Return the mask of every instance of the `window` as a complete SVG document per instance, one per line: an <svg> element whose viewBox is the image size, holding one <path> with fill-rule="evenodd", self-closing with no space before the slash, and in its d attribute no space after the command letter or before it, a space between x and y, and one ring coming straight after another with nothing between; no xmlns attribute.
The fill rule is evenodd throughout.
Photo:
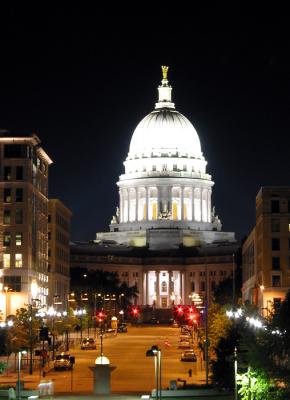
<svg viewBox="0 0 290 400"><path fill-rule="evenodd" d="M272 219L271 222L271 231L274 232L280 232L280 220L278 219Z"/></svg>
<svg viewBox="0 0 290 400"><path fill-rule="evenodd" d="M280 249L280 239L278 238L272 238L272 251L279 251Z"/></svg>
<svg viewBox="0 0 290 400"><path fill-rule="evenodd" d="M205 283L203 280L200 284L200 289L203 293L205 290Z"/></svg>
<svg viewBox="0 0 290 400"><path fill-rule="evenodd" d="M11 189L9 188L4 188L4 203L11 203L12 200L11 195Z"/></svg>
<svg viewBox="0 0 290 400"><path fill-rule="evenodd" d="M166 281L162 281L161 286L161 291L163 292L167 292L167 282Z"/></svg>
<svg viewBox="0 0 290 400"><path fill-rule="evenodd" d="M279 213L280 211L280 204L279 200L272 200L271 203L271 212L274 213Z"/></svg>
<svg viewBox="0 0 290 400"><path fill-rule="evenodd" d="M156 171L156 165L153 165L152 167L152 171Z"/></svg>
<svg viewBox="0 0 290 400"><path fill-rule="evenodd" d="M4 253L3 256L3 268L10 268L10 254Z"/></svg>
<svg viewBox="0 0 290 400"><path fill-rule="evenodd" d="M11 222L11 214L10 210L4 210L3 217L3 223L6 224L10 224Z"/></svg>
<svg viewBox="0 0 290 400"><path fill-rule="evenodd" d="M9 166L5 166L4 169L4 180L9 181L12 179L12 168Z"/></svg>
<svg viewBox="0 0 290 400"><path fill-rule="evenodd" d="M17 234L16 232L15 241L16 246L21 246L22 244L22 232L18 232Z"/></svg>
<svg viewBox="0 0 290 400"><path fill-rule="evenodd" d="M16 253L15 256L15 268L22 268L22 254L20 253Z"/></svg>
<svg viewBox="0 0 290 400"><path fill-rule="evenodd" d="M210 276L216 276L216 271L210 271Z"/></svg>
<svg viewBox="0 0 290 400"><path fill-rule="evenodd" d="M288 213L290 213L290 200L288 200Z"/></svg>
<svg viewBox="0 0 290 400"><path fill-rule="evenodd" d="M27 156L27 147L26 145L16 144L6 144L4 147L4 157L7 158L26 158Z"/></svg>
<svg viewBox="0 0 290 400"><path fill-rule="evenodd" d="M187 171L187 165L183 165L183 171Z"/></svg>
<svg viewBox="0 0 290 400"><path fill-rule="evenodd" d="M16 209L15 212L15 223L18 224L22 224L23 222L23 213L22 209Z"/></svg>
<svg viewBox="0 0 290 400"><path fill-rule="evenodd" d="M173 171L177 171L177 164L173 164Z"/></svg>
<svg viewBox="0 0 290 400"><path fill-rule="evenodd" d="M16 188L16 192L15 201L18 202L22 202L23 200L23 189L21 188Z"/></svg>
<svg viewBox="0 0 290 400"><path fill-rule="evenodd" d="M7 247L8 246L10 246L11 242L11 233L5 232L3 236L3 245Z"/></svg>
<svg viewBox="0 0 290 400"><path fill-rule="evenodd" d="M51 240L51 232L49 230L48 235L48 240Z"/></svg>
<svg viewBox="0 0 290 400"><path fill-rule="evenodd" d="M272 278L272 287L280 287L281 285L280 275L273 275Z"/></svg>
<svg viewBox="0 0 290 400"><path fill-rule="evenodd" d="M195 283L193 280L191 283L191 292L195 292Z"/></svg>
<svg viewBox="0 0 290 400"><path fill-rule="evenodd" d="M51 223L51 214L48 214L48 223Z"/></svg>
<svg viewBox="0 0 290 400"><path fill-rule="evenodd" d="M200 271L200 276L205 276L205 271Z"/></svg>
<svg viewBox="0 0 290 400"><path fill-rule="evenodd" d="M280 268L280 257L272 257L272 269L275 270L279 270Z"/></svg>
<svg viewBox="0 0 290 400"><path fill-rule="evenodd" d="M190 272L189 275L190 277L194 277L195 276L195 272Z"/></svg>
<svg viewBox="0 0 290 400"><path fill-rule="evenodd" d="M21 166L16 166L16 180L23 180L23 167Z"/></svg>
<svg viewBox="0 0 290 400"><path fill-rule="evenodd" d="M21 290L21 276L4 276L4 285L9 287L9 289L16 292L20 292Z"/></svg>

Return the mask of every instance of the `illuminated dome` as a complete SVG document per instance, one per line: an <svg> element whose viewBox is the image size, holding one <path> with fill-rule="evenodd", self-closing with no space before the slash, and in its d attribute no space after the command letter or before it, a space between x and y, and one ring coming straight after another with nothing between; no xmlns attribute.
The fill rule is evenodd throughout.
<svg viewBox="0 0 290 400"><path fill-rule="evenodd" d="M154 111L149 114L139 123L134 132L131 140L128 158L130 159L165 155L187 157L202 158L202 154L201 150L200 141L197 133L193 126L187 118L173 108L162 108Z"/></svg>

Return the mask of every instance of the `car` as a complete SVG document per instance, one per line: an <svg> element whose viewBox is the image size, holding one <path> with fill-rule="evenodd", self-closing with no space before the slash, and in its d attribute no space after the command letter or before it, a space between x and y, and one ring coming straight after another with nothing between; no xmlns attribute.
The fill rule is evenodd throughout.
<svg viewBox="0 0 290 400"><path fill-rule="evenodd" d="M194 351L195 350L189 349L191 350L186 350L182 353L181 357L181 361L191 362L195 362L197 361L197 357Z"/></svg>
<svg viewBox="0 0 290 400"><path fill-rule="evenodd" d="M185 341L190 341L190 339L191 339L189 335L185 334L181 334L183 335L180 335L180 342Z"/></svg>
<svg viewBox="0 0 290 400"><path fill-rule="evenodd" d="M69 353L65 353L63 352L57 355L56 356L54 362L54 370L62 370L60 369L71 370L73 367L73 363L72 358Z"/></svg>
<svg viewBox="0 0 290 400"><path fill-rule="evenodd" d="M178 328L179 326L178 322L177 321L173 321L172 326L172 328Z"/></svg>
<svg viewBox="0 0 290 400"><path fill-rule="evenodd" d="M119 333L123 333L127 332L127 327L126 323L123 323L119 325L117 329L118 334Z"/></svg>
<svg viewBox="0 0 290 400"><path fill-rule="evenodd" d="M83 350L88 349L96 349L96 342L94 338L84 338L82 341L81 345L81 349Z"/></svg>
<svg viewBox="0 0 290 400"><path fill-rule="evenodd" d="M190 349L191 347L190 342L188 341L181 341L178 346L178 348L183 349Z"/></svg>

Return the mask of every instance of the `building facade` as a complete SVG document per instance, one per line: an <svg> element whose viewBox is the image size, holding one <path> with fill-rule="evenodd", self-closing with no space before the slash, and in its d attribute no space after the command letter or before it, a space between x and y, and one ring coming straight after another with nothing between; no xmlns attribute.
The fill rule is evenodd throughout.
<svg viewBox="0 0 290 400"><path fill-rule="evenodd" d="M47 251L48 249L47 236L48 194L48 169L52 161L42 148L38 137L34 134L27 135L10 133L9 131L0 131L0 163L1 167L0 190L0 259L1 289L0 308L5 316L14 313L16 309L30 302L36 295L42 304L47 304L48 286Z"/></svg>
<svg viewBox="0 0 290 400"><path fill-rule="evenodd" d="M71 267L84 266L117 272L120 280L132 285L136 283L139 291L138 305L155 305L160 308L170 308L172 304L188 304L195 294L210 297L210 293L216 284L233 272L233 254L237 247L233 232L223 232L221 222L212 206L212 190L214 183L206 170L207 163L202 152L199 136L190 121L175 109L175 105L172 101L172 90L168 80L168 67L163 66L162 71L162 79L158 89L158 100L153 111L140 122L132 135L128 155L124 163L125 170L117 183L119 190L119 204L112 219L109 232L98 232L94 244L76 244L71 246Z"/></svg>
<svg viewBox="0 0 290 400"><path fill-rule="evenodd" d="M231 276L236 266L234 255L237 250L237 244L232 243L215 244L191 248L185 247L178 249L167 249L155 251L147 248L141 248L129 247L107 242L98 243L71 243L71 268L81 267L89 269L100 269L116 273L120 281L130 286L136 285L139 293L136 304L142 306L154 304L157 308L166 309L178 304L194 304L196 298L204 301L206 297L210 305L215 287L223 280Z"/></svg>
<svg viewBox="0 0 290 400"><path fill-rule="evenodd" d="M48 304L61 303L65 307L69 292L70 292L70 249L69 245L70 239L71 212L59 199L49 199L48 206L48 264L49 286Z"/></svg>
<svg viewBox="0 0 290 400"><path fill-rule="evenodd" d="M266 316L270 312L273 305L278 304L285 298L285 295L290 287L290 191L290 187L262 187L256 197L256 225L243 245L243 300L254 304L260 309L262 314Z"/></svg>

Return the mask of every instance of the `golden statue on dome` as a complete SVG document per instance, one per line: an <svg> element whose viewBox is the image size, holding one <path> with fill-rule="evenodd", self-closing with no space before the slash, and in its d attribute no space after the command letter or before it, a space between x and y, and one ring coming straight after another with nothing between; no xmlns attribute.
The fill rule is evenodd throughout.
<svg viewBox="0 0 290 400"><path fill-rule="evenodd" d="M161 66L162 72L163 80L167 80L167 77L169 66Z"/></svg>

